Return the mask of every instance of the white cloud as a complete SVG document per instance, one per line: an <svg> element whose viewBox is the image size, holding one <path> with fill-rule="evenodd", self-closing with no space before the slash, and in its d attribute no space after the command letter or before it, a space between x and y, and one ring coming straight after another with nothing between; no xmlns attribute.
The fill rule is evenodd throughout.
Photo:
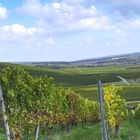
<svg viewBox="0 0 140 140"><path fill-rule="evenodd" d="M114 33L115 35L122 36L126 36L128 32L127 31L126 29L137 27L140 27L140 22L139 20L125 21L125 19L121 18L121 23L115 22L115 25L113 22L113 18L107 16L97 9L95 5L85 6L80 3L86 2L84 1L86 0L79 1L71 0L73 1L69 2L67 0L59 2L52 2L44 4L41 4L39 0L26 0L26 1L22 6L17 8L17 10L25 14L32 16L36 18L36 25L35 27L27 28L23 25L17 24L8 25L4 25L0 27L0 40L6 40L17 41L25 42L26 46L34 46L38 47L45 46L49 46L53 45L54 41L52 37L55 33L63 33L79 31L85 31L102 30L103 32L108 31ZM122 16L118 13L116 13L116 16ZM75 5L71 3L76 3Z"/></svg>
<svg viewBox="0 0 140 140"><path fill-rule="evenodd" d="M71 4L80 4L86 2L88 0L65 0L66 3Z"/></svg>
<svg viewBox="0 0 140 140"><path fill-rule="evenodd" d="M120 0L112 0L114 1L110 0L104 0L110 2L110 3L114 3L115 4L127 6L128 5L133 5L140 4L140 1L138 0L122 0L124 1Z"/></svg>
<svg viewBox="0 0 140 140"><path fill-rule="evenodd" d="M0 5L0 19L6 19L7 17L7 9L4 7Z"/></svg>
<svg viewBox="0 0 140 140"><path fill-rule="evenodd" d="M136 19L134 20L130 20L128 24L128 26L131 26L133 28L139 28L140 30L140 19Z"/></svg>
<svg viewBox="0 0 140 140"><path fill-rule="evenodd" d="M126 36L128 32L127 31L126 29L132 28L140 26L140 22L138 21L132 21L131 23L121 18L121 23L115 22L117 23L113 23L113 18L107 16L97 9L95 5L85 6L81 3L85 2L87 0L83 0L81 1L77 0L77 1L73 0L70 2L66 0L57 2L52 2L44 4L41 4L39 0L26 0L26 1L22 6L17 8L17 10L25 14L32 16L36 18L36 27L28 28L27 28L23 25L18 24L6 25L0 27L0 31L4 33L3 37L1 33L1 35L0 39L5 38L5 39L9 38L12 40L21 40L26 42L30 46L32 42L36 42L36 46L49 46L53 45L54 42L51 36L52 36L56 33L63 33L79 31L85 31L102 30L103 32L108 31L114 33L115 35L122 36ZM120 13L116 13L116 16L121 16ZM76 3L75 5L71 3Z"/></svg>
<svg viewBox="0 0 140 140"><path fill-rule="evenodd" d="M3 31L8 32L10 32L14 34L21 35L30 35L34 34L34 33L36 30L36 28L26 28L25 26L18 24L14 24L10 25L6 25L2 27Z"/></svg>
<svg viewBox="0 0 140 140"><path fill-rule="evenodd" d="M109 13L113 13L110 11L113 11L117 9L122 15L123 16L127 18L129 17L130 18L136 15L140 15L140 0L103 0L102 2L97 0L94 0L98 3L101 3ZM107 8L110 7L112 8Z"/></svg>
<svg viewBox="0 0 140 140"><path fill-rule="evenodd" d="M27 14L29 14L33 16L39 16L39 15L41 8L41 3L37 0L26 0L25 2L21 7L17 8L18 11L23 12Z"/></svg>
<svg viewBox="0 0 140 140"><path fill-rule="evenodd" d="M0 37L0 41L3 37L3 40L5 37L5 40L9 39L13 40L14 39L18 40L21 39L28 38L34 35L37 31L38 30L34 27L30 28L27 28L23 25L17 24L14 24L10 25L4 25L0 27L1 36L3 33L3 35L4 36Z"/></svg>
<svg viewBox="0 0 140 140"><path fill-rule="evenodd" d="M105 28L105 29L109 28L110 24L108 19L109 18L105 16L99 11L98 11L94 5L92 5L88 7L86 7L80 4L73 5L67 1L66 1L47 3L43 5L37 0L28 0L27 2L20 7L19 6L18 11L22 12L35 17L38 21L39 24L41 20L42 22L43 20L42 24L43 22L42 26L46 26L51 30L56 32L60 32L60 31L64 32L77 30L81 30L90 29L88 30L95 29L101 29ZM72 0L75 2L77 1ZM77 3L81 3L79 2L77 2Z"/></svg>
<svg viewBox="0 0 140 140"><path fill-rule="evenodd" d="M61 7L60 3L56 2L54 2L53 4L52 2L52 7L55 9L60 9Z"/></svg>
<svg viewBox="0 0 140 140"><path fill-rule="evenodd" d="M126 7L134 7L133 4L138 5L139 2L135 0L134 1L130 0L125 7L126 0L122 1L118 0L110 1L112 0L103 0L103 6L101 1L93 0L88 1L86 0L59 0L47 1L43 3L38 0L24 0L23 4L15 10L14 8L9 11L11 17L7 20L0 23L0 42L1 46L0 51L2 57L12 58L13 56L17 61L19 57L28 60L32 57L36 60L41 59L39 60L44 60L48 58L52 60L58 60L58 58L65 59L63 58L72 59L79 59L81 57L91 57L94 55L96 56L100 53L105 54L103 53L109 54L109 52L118 53L117 50L122 50L122 47L126 46L126 49L123 48L123 52L127 49L132 50L134 47L131 46L138 46L139 42L140 19L138 15L133 16L135 17L128 18L122 14L123 10L129 11ZM7 18L7 9L0 5L0 19L4 19ZM86 45L92 49L87 49ZM26 59L25 57L27 53L28 57ZM30 27L26 27L27 23ZM8 24L8 22L12 23L14 24ZM31 16L31 20L28 20L30 17ZM23 56L20 55L24 52ZM97 9L99 5L100 9ZM137 45L133 45L134 42ZM109 13L108 11L113 11ZM13 22L16 20L16 23ZM8 55L11 54L11 57ZM37 55L40 54L40 57ZM92 1L96 1L95 3ZM98 51L101 49L102 51Z"/></svg>
<svg viewBox="0 0 140 140"><path fill-rule="evenodd" d="M74 1L76 0L69 1L65 0L57 2L53 2L42 4L37 0L29 0L17 9L20 11L36 18L36 22L37 26L43 30L44 34L51 35L51 36L55 34L61 33L65 34L69 32L85 31L93 31L102 30L103 32L108 31L116 36L120 36L124 37L127 36L129 28L133 26L124 18L122 16L118 11L112 16L108 16L97 9L95 5L86 6L82 4L87 0L78 1L80 0ZM114 18L119 19L119 20L114 22Z"/></svg>
<svg viewBox="0 0 140 140"><path fill-rule="evenodd" d="M19 44L24 48L33 48L48 47L53 45L53 38L44 34L43 29L36 27L28 28L23 25L17 24L14 24L10 25L5 25L0 27L0 42L3 44L8 44L9 47L9 45L14 46L13 44Z"/></svg>
<svg viewBox="0 0 140 140"><path fill-rule="evenodd" d="M88 18L82 19L76 22L72 25L72 28L79 29L85 29L89 30L96 29L97 30L98 28L98 30L111 28L111 24L109 27L108 19L106 17L102 16L99 17L91 18L92 17Z"/></svg>

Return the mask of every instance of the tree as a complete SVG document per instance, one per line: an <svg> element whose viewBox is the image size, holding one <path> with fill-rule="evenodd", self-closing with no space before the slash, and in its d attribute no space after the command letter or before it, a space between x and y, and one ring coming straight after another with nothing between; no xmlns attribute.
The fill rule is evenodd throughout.
<svg viewBox="0 0 140 140"><path fill-rule="evenodd" d="M117 94L122 90L122 88L114 86L108 86L104 88L104 98L105 108L106 122L108 127L108 131L110 129L114 129L114 136L117 137L118 137L119 133L119 130L123 120L127 118L128 112L126 106L125 100L121 98L121 96Z"/></svg>

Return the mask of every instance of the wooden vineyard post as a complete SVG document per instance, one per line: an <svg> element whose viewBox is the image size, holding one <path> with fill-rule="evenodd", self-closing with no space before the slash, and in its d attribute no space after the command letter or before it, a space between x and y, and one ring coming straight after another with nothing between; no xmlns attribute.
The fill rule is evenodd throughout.
<svg viewBox="0 0 140 140"><path fill-rule="evenodd" d="M105 119L105 115L103 105L103 100L102 91L101 82L99 79L98 84L98 93L99 97L100 109L101 118L103 133L103 140L108 140L107 129L106 128Z"/></svg>
<svg viewBox="0 0 140 140"><path fill-rule="evenodd" d="M0 86L0 104L2 112L2 117L4 128L5 128L6 140L10 140L10 133L8 124L7 119L5 106L3 97L1 85Z"/></svg>

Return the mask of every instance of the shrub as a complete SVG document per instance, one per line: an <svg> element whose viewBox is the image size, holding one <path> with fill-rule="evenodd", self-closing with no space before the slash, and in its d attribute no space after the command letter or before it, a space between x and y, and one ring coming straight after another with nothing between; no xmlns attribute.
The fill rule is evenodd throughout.
<svg viewBox="0 0 140 140"><path fill-rule="evenodd" d="M140 105L139 103L135 110L135 117L136 119L140 119Z"/></svg>

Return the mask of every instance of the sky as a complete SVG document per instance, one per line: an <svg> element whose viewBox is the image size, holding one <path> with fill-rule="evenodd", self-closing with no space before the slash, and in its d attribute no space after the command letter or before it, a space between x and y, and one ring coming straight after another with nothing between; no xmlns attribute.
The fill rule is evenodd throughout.
<svg viewBox="0 0 140 140"><path fill-rule="evenodd" d="M0 0L0 62L10 62L33 61L71 61L98 57L111 55L131 53L136 52L140 52L140 0Z"/></svg>

